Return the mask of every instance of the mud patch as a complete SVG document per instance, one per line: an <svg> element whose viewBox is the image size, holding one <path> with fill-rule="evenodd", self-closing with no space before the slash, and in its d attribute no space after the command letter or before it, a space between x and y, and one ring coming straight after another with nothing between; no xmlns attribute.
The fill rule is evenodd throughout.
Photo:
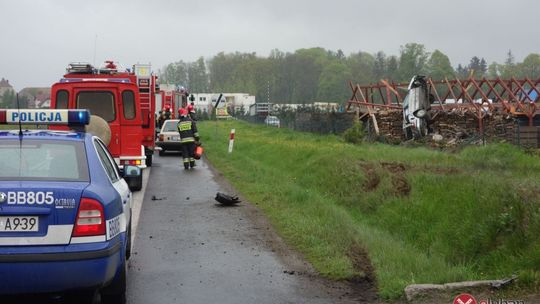
<svg viewBox="0 0 540 304"><path fill-rule="evenodd" d="M381 166L387 170L392 173L401 173L405 172L407 168L406 168L405 164L396 162L381 162Z"/></svg>
<svg viewBox="0 0 540 304"><path fill-rule="evenodd" d="M516 191L523 202L526 202L531 204L534 202L538 202L540 198L540 189L532 185L524 186L526 185L522 185L517 187Z"/></svg>
<svg viewBox="0 0 540 304"><path fill-rule="evenodd" d="M395 195L400 196L408 196L411 190L411 186L403 175L399 174L400 175L396 175L392 176L392 183Z"/></svg>
<svg viewBox="0 0 540 304"><path fill-rule="evenodd" d="M364 172L366 179L362 187L364 191L368 192L376 190L380 183L380 178L376 171L376 170L373 165L367 164L362 164L361 166Z"/></svg>
<svg viewBox="0 0 540 304"><path fill-rule="evenodd" d="M350 247L349 254L348 254L355 270L362 273L364 275L359 275L348 280L349 283L353 292L352 297L360 303L373 303L378 302L377 291L377 283L373 265L365 249L356 244Z"/></svg>
<svg viewBox="0 0 540 304"><path fill-rule="evenodd" d="M396 162L380 162L381 166L388 171L391 175L391 180L393 191L396 196L408 196L411 190L411 187L404 175L404 174L408 169L406 165L402 163Z"/></svg>

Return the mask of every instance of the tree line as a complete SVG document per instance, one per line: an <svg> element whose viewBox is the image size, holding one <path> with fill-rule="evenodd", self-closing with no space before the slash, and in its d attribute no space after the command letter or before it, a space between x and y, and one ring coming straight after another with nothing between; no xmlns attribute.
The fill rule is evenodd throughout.
<svg viewBox="0 0 540 304"><path fill-rule="evenodd" d="M19 95L18 100L17 102L17 95L15 91L11 90L7 90L1 95L0 96L0 108L4 109L5 108L27 108L30 100L27 95Z"/></svg>
<svg viewBox="0 0 540 304"><path fill-rule="evenodd" d="M501 63L493 62L488 64L484 58L473 56L468 65L459 65L454 69L447 55L439 50L428 52L423 44L409 43L400 48L400 55L388 55L381 51L374 54L360 51L347 56L340 50L335 51L318 48L300 49L292 53L272 50L268 57L261 57L253 53L220 53L206 60L202 57L193 62L179 61L166 65L160 73L161 82L185 86L192 93L215 92L240 92L255 95L258 102L289 103L337 102L342 103L352 96L348 81L360 84L376 83L383 79L395 82L408 82L414 74L430 75L434 80L441 80L446 77L463 79L472 76L477 79L482 77L493 78L528 77L534 79L540 77L540 54L532 53L525 57L523 62L516 62L512 52L508 51L505 62Z"/></svg>

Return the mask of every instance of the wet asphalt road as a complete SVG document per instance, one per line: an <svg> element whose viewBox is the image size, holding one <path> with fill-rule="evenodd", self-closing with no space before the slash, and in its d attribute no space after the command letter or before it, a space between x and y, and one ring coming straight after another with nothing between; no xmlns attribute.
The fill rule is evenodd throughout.
<svg viewBox="0 0 540 304"><path fill-rule="evenodd" d="M282 261L266 244L263 234L257 231L261 228L248 217L245 202L236 207L219 207L214 199L216 192L227 192L217 182L205 161L198 161L198 165L194 170L186 171L182 167L180 155L171 154L160 157L156 155L145 192L134 240L133 254L129 264L128 283L128 304L164 303L235 303L344 303L320 284L308 276L286 274L289 268Z"/></svg>

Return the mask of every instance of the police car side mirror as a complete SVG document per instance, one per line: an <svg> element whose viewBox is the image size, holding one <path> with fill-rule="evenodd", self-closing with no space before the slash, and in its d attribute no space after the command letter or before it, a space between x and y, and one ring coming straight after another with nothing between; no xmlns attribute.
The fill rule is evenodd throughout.
<svg viewBox="0 0 540 304"><path fill-rule="evenodd" d="M121 170L121 174L124 179L128 185L131 191L133 191L140 190L142 182L142 171L140 167L129 165L125 165L123 169Z"/></svg>

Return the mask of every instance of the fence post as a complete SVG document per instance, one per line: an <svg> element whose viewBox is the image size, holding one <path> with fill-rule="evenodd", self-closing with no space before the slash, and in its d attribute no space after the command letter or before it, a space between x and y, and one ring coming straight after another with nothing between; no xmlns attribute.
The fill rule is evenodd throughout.
<svg viewBox="0 0 540 304"><path fill-rule="evenodd" d="M232 153L233 149L234 139L235 133L235 129L231 129L230 136L228 151L230 153Z"/></svg>

